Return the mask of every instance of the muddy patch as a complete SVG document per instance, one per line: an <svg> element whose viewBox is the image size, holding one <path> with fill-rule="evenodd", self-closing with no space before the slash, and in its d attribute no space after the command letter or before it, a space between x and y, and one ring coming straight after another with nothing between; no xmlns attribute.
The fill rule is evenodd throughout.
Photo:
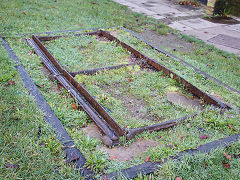
<svg viewBox="0 0 240 180"><path fill-rule="evenodd" d="M93 123L92 124L86 127L82 128L82 129L86 135L87 135L92 138L96 138L100 140L101 140L101 135L100 131L97 126Z"/></svg>
<svg viewBox="0 0 240 180"><path fill-rule="evenodd" d="M116 31L110 31L110 34L116 37L118 36L118 32Z"/></svg>
<svg viewBox="0 0 240 180"><path fill-rule="evenodd" d="M194 50L194 46L189 42L187 42L173 34L161 35L154 31L149 30L143 31L145 32L140 33L140 37L141 36L145 39L149 41L157 47L160 48L164 48L164 47L172 49L173 51L176 50L184 52L189 52Z"/></svg>
<svg viewBox="0 0 240 180"><path fill-rule="evenodd" d="M154 147L162 144L156 141L152 140L150 140L140 139L136 141L129 146L127 147L115 147L110 149L110 148L105 147L101 147L100 150L107 152L108 155L110 160L127 161L131 160L134 157L141 154L142 153L148 150L148 148Z"/></svg>
<svg viewBox="0 0 240 180"><path fill-rule="evenodd" d="M99 41L109 42L109 41L106 37L97 35L95 35L96 39Z"/></svg>
<svg viewBox="0 0 240 180"><path fill-rule="evenodd" d="M148 110L146 102L142 99L134 96L135 95L126 95L128 94L123 92L120 90L125 89L125 87L121 87L117 84L114 85L109 87L110 86L106 86L102 87L104 90L105 91L115 98L122 101L124 106L125 107L132 118L136 118L140 121L144 121L148 120L155 121L159 121L159 118L151 115L150 114L149 110ZM116 93L116 89L118 89L119 93Z"/></svg>
<svg viewBox="0 0 240 180"><path fill-rule="evenodd" d="M203 105L201 104L200 99L196 98L197 97L192 98L188 98L183 95L182 95L177 92L168 92L167 95L167 100L172 103L175 104L184 106L190 108L196 108L201 110L202 108L203 110Z"/></svg>

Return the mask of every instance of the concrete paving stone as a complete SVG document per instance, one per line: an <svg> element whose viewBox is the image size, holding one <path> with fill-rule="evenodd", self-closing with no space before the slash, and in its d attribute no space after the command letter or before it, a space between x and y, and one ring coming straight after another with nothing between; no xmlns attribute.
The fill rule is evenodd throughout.
<svg viewBox="0 0 240 180"><path fill-rule="evenodd" d="M137 4L146 3L149 1L147 0L126 0L129 2Z"/></svg>
<svg viewBox="0 0 240 180"><path fill-rule="evenodd" d="M204 41L206 41L211 38L212 38L218 34L214 33L213 33L205 31L193 29L194 30L187 30L183 32L185 34L194 36Z"/></svg>
<svg viewBox="0 0 240 180"><path fill-rule="evenodd" d="M148 15L152 15L157 14L153 12L146 9L142 7L138 6L137 5L127 1L123 0L114 0L114 1L119 3L120 4L127 6L132 10L135 12L142 13Z"/></svg>
<svg viewBox="0 0 240 180"><path fill-rule="evenodd" d="M150 15L148 16L156 19L158 20L166 18L165 17L160 15L154 14L155 15Z"/></svg>
<svg viewBox="0 0 240 180"><path fill-rule="evenodd" d="M176 30L183 31L192 30L194 29L190 27L175 21L175 22L170 23L172 24L167 25L173 28L174 29L178 29Z"/></svg>
<svg viewBox="0 0 240 180"><path fill-rule="evenodd" d="M234 25L230 25L226 26L227 29L239 32L240 33L240 24L236 24ZM239 35L240 38L240 34Z"/></svg>
<svg viewBox="0 0 240 180"><path fill-rule="evenodd" d="M240 50L240 38L235 37L223 34L218 34L218 35L208 40L208 42L215 43L213 44L218 44L229 47Z"/></svg>
<svg viewBox="0 0 240 180"><path fill-rule="evenodd" d="M223 45L210 43L211 42L207 42L208 44L212 44L213 45L219 49L232 53L237 55L240 56L240 50L229 47Z"/></svg>
<svg viewBox="0 0 240 180"><path fill-rule="evenodd" d="M201 29L211 27L222 26L219 24L213 23L206 20L204 20L200 18L196 18L196 19L185 20L179 21L179 22L195 29Z"/></svg>
<svg viewBox="0 0 240 180"><path fill-rule="evenodd" d="M136 12L145 14L151 16L156 14L157 13L153 12L141 7L135 6L136 7L131 7L132 10Z"/></svg>
<svg viewBox="0 0 240 180"><path fill-rule="evenodd" d="M220 49L232 53L239 55L240 55L240 50L235 49L233 48L218 44L213 44L215 43L208 42L208 40L218 35L217 33L209 32L201 30L187 30L189 31L184 31L181 33L185 34L195 36L195 37L204 41L209 44L211 44ZM207 30L206 28L205 30Z"/></svg>
<svg viewBox="0 0 240 180"><path fill-rule="evenodd" d="M233 26L235 25L228 26L224 25L219 27L205 28L201 30L205 32L203 33L211 33L218 34L231 35L233 37L240 38L240 26ZM239 28L239 31L236 29Z"/></svg>
<svg viewBox="0 0 240 180"><path fill-rule="evenodd" d="M188 16L190 15L184 12L181 12L178 10L165 5L161 5L163 6L149 7L147 9L152 11L160 15L162 15L166 17L177 17L184 16Z"/></svg>

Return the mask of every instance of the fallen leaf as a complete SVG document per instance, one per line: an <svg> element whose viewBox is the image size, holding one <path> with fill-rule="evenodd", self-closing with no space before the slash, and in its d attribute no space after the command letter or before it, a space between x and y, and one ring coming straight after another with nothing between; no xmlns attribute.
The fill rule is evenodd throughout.
<svg viewBox="0 0 240 180"><path fill-rule="evenodd" d="M130 82L133 80L130 78L126 78L127 81Z"/></svg>
<svg viewBox="0 0 240 180"><path fill-rule="evenodd" d="M223 163L223 166L226 168L230 168L231 165L227 163Z"/></svg>
<svg viewBox="0 0 240 180"><path fill-rule="evenodd" d="M103 177L103 180L108 180L108 178L105 174Z"/></svg>
<svg viewBox="0 0 240 180"><path fill-rule="evenodd" d="M30 56L32 54L32 50L26 55Z"/></svg>
<svg viewBox="0 0 240 180"><path fill-rule="evenodd" d="M17 164L6 164L6 168L11 168L15 169L19 167L19 165Z"/></svg>
<svg viewBox="0 0 240 180"><path fill-rule="evenodd" d="M39 87L42 88L44 87L44 85L35 84Z"/></svg>
<svg viewBox="0 0 240 180"><path fill-rule="evenodd" d="M15 83L15 81L9 81L8 84L10 85L14 85Z"/></svg>
<svg viewBox="0 0 240 180"><path fill-rule="evenodd" d="M227 122L227 124L230 130L231 129L232 129L231 125Z"/></svg>
<svg viewBox="0 0 240 180"><path fill-rule="evenodd" d="M203 164L203 168L206 169L206 165L207 165L205 161Z"/></svg>
<svg viewBox="0 0 240 180"><path fill-rule="evenodd" d="M176 180L182 180L182 177L176 177Z"/></svg>
<svg viewBox="0 0 240 180"><path fill-rule="evenodd" d="M227 159L231 160L231 156L226 153L224 153L224 155Z"/></svg>
<svg viewBox="0 0 240 180"><path fill-rule="evenodd" d="M78 108L74 102L72 105L72 107L74 110L78 110Z"/></svg>
<svg viewBox="0 0 240 180"><path fill-rule="evenodd" d="M210 136L202 134L201 136L200 134L200 139L206 139L210 137Z"/></svg>
<svg viewBox="0 0 240 180"><path fill-rule="evenodd" d="M150 156L148 156L145 158L145 162L149 162Z"/></svg>
<svg viewBox="0 0 240 180"><path fill-rule="evenodd" d="M178 137L182 140L184 138L181 136Z"/></svg>
<svg viewBox="0 0 240 180"><path fill-rule="evenodd" d="M8 83L4 84L5 87L9 85L14 85L15 83L15 81L9 81Z"/></svg>
<svg viewBox="0 0 240 180"><path fill-rule="evenodd" d="M117 156L113 155L115 156L111 156L109 159L109 160L113 160L117 159Z"/></svg>

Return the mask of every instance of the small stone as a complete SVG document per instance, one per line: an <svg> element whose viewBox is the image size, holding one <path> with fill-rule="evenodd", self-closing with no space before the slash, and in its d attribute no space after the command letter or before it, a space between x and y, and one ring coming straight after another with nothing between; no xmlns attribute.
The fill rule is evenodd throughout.
<svg viewBox="0 0 240 180"><path fill-rule="evenodd" d="M189 122L187 125L187 128L190 128L191 126L191 124Z"/></svg>
<svg viewBox="0 0 240 180"><path fill-rule="evenodd" d="M112 146L113 144L112 140L107 136L103 136L102 139L103 144L107 146Z"/></svg>

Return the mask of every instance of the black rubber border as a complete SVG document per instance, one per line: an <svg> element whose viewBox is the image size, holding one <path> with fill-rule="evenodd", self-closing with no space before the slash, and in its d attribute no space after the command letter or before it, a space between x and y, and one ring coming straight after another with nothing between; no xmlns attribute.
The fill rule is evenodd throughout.
<svg viewBox="0 0 240 180"><path fill-rule="evenodd" d="M146 175L152 173L162 167L160 166L162 165L168 161L164 162L155 162L157 163L147 162L140 165L125 169L119 172L117 172L105 175L105 179L109 179L116 180L120 177L124 177L128 179L136 178L139 174ZM239 140L240 138L240 134L236 134L225 138L201 145L196 147L192 149L189 149L185 151L179 153L175 156L170 159L176 160L180 160L182 159L184 155L196 155L200 153L210 153L211 151L220 147L226 147Z"/></svg>
<svg viewBox="0 0 240 180"><path fill-rule="evenodd" d="M237 90L226 84L210 75L203 71L202 71L194 66L188 63L182 59L168 52L161 48L156 47L156 46L139 35L128 29L123 27L120 28L126 31L138 39L142 41L148 45L152 48L165 55L172 58L185 65L191 68L197 73L202 75L208 79L215 81L215 82L231 91L240 95L240 91Z"/></svg>
<svg viewBox="0 0 240 180"><path fill-rule="evenodd" d="M18 64L15 67L18 71L19 72L23 82L24 82L26 88L29 92L34 98L38 105L38 108L42 110L44 113L46 122L51 125L57 136L57 139L62 143L64 147L66 147L64 150L66 154L67 161L72 162L70 161L76 160L75 165L75 167L85 179L93 179L93 173L91 170L84 167L86 160L81 152L74 145L73 141L60 121L54 113L37 87L23 66L18 58L4 38L0 37L2 41L2 44L9 56L14 62Z"/></svg>
<svg viewBox="0 0 240 180"><path fill-rule="evenodd" d="M75 168L79 170L81 175L86 179L93 179L94 173L90 170L83 167L86 161L86 160L80 151L76 147L70 148L75 145L72 140L59 120L54 113L33 81L23 66L22 66L20 61L16 55L12 50L9 44L5 41L4 37L0 36L3 46L8 53L9 57L18 65L14 67L18 70L26 87L37 103L39 108L44 112L46 120L52 127L57 135L57 137L63 144L66 148L64 150L68 159L70 160L76 158L74 157L79 157L75 164ZM103 179L117 179L123 177L130 179L135 178L140 174L145 175L152 173L160 168L163 162L157 162L153 163L151 162L147 162L142 164L125 169L119 172L112 173L104 175ZM177 156L170 158L173 159L180 160L183 156L188 154L193 155L200 153L208 153L217 148L222 147L226 147L239 140L240 138L240 134L236 134L231 136L205 144L198 146L198 147L181 152ZM51 32L51 34L61 32L56 30L55 32ZM83 29L78 31L83 31L87 29ZM123 28L121 28L127 30L129 29Z"/></svg>

